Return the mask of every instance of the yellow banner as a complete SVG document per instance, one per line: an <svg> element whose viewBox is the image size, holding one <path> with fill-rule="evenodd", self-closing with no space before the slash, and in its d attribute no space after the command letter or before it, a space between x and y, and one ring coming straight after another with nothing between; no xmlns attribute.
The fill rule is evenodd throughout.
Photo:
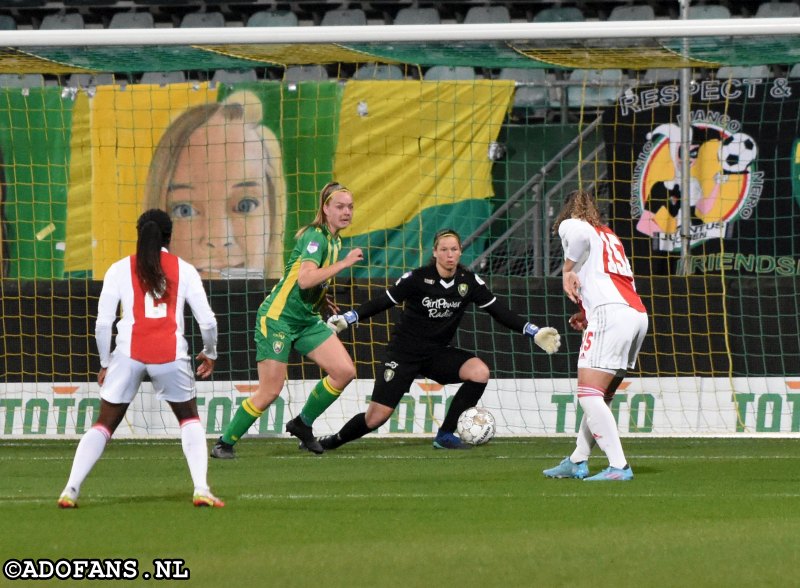
<svg viewBox="0 0 800 588"><path fill-rule="evenodd" d="M66 222L66 231L64 261L64 272L86 271L92 269L92 238L91 227L92 205L92 172L90 130L90 114L89 99L84 92L76 95L72 115L72 124L70 141L69 182Z"/></svg>
<svg viewBox="0 0 800 588"><path fill-rule="evenodd" d="M492 163L488 156L489 145L496 139L511 102L514 90L514 81L480 80L472 81L349 81L344 92L340 118L340 127L334 163L334 177L354 192L356 210L353 224L346 230L349 236L400 226L428 207L446 205L470 199L484 199L492 196L491 169Z"/></svg>

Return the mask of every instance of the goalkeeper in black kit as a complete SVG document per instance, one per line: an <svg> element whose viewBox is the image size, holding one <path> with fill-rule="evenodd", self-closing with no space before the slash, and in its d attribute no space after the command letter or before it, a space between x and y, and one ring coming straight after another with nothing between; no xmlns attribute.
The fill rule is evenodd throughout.
<svg viewBox="0 0 800 588"><path fill-rule="evenodd" d="M558 350L561 338L555 328L547 327L540 328L520 316L498 300L476 274L459 263L462 254L461 239L455 230L445 229L436 233L433 245L433 258L429 264L405 274L381 296L368 301L356 309L331 317L327 324L338 333L360 320L364 320L399 304L404 304L403 312L388 345L382 371L376 379L373 393L367 411L351 418L339 432L319 439L324 449L330 450L357 439L378 428L388 420L416 377L422 376L443 384L461 383L433 443L435 449L461 449L470 448L455 435L457 420L463 411L477 404L481 398L490 376L489 366L470 352L454 347L450 343L469 304L474 304L488 313L498 322L519 333L533 338L536 344L550 354Z"/></svg>

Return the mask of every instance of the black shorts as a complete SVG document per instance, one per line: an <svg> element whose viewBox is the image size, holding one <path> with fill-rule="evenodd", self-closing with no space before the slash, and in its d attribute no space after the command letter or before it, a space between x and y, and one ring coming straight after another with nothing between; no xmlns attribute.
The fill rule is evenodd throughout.
<svg viewBox="0 0 800 588"><path fill-rule="evenodd" d="M459 371L462 365L475 356L471 353L454 347L446 347L433 354L425 356L415 356L388 351L384 362L377 374L371 400L387 407L396 408L404 395L409 391L414 379L420 376L428 378L440 384L449 384L463 382L459 376Z"/></svg>

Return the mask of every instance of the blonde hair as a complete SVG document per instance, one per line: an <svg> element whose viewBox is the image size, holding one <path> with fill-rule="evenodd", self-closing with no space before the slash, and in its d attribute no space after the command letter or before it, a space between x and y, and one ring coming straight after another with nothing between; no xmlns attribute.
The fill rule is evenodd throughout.
<svg viewBox="0 0 800 588"><path fill-rule="evenodd" d="M459 234L453 229L449 228L445 228L440 230L435 233L434 237L433 248L435 249L442 238L446 237L451 236L456 238L460 248L461 246L461 238Z"/></svg>
<svg viewBox="0 0 800 588"><path fill-rule="evenodd" d="M284 226L286 214L286 183L284 175L281 146L275 134L268 128L261 124L262 108L260 100L251 92L236 92L220 103L203 104L189 108L170 124L154 151L148 173L145 197L145 208L165 209L168 188L174 174L180 154L187 145L190 137L197 129L207 124L214 115L222 113L225 122L241 121L257 132L261 139L266 156L266 179L268 191L267 200L269 211L270 238L265 257L265 278L281 277L283 268Z"/></svg>
<svg viewBox="0 0 800 588"><path fill-rule="evenodd" d="M324 207L335 192L346 192L352 194L350 190L338 182L333 181L328 183L321 189L319 200L319 205L314 220L310 223L300 228L295 235L295 238L299 238L306 230L312 227L320 228L327 223L327 217L324 211Z"/></svg>
<svg viewBox="0 0 800 588"><path fill-rule="evenodd" d="M441 229L434 234L433 248L435 251L441 239L447 237L455 237L458 243L459 249L462 249L462 241L460 236L458 232L451 228L445 228ZM436 265L436 259L434 255L432 255L429 261L429 265ZM459 262L459 267L463 267Z"/></svg>
<svg viewBox="0 0 800 588"><path fill-rule="evenodd" d="M576 190L568 195L561 209L553 222L553 227L552 231L554 235L558 235L558 230L561 223L565 220L571 218L581 219L596 227L603 225L602 215L592 194L583 190Z"/></svg>

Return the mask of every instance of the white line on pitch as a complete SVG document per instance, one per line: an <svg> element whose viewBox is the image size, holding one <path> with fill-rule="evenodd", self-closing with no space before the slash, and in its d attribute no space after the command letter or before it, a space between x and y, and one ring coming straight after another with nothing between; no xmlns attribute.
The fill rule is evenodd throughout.
<svg viewBox="0 0 800 588"><path fill-rule="evenodd" d="M634 463L643 460L670 460L687 461L708 460L712 461L749 460L800 460L800 454L790 455L700 455L696 454L688 455L637 455L629 453L630 461ZM445 453L428 456L414 455L405 456L397 455L364 454L360 455L328 454L318 460L383 460L392 461L417 460L439 461L448 459L448 455L454 455ZM173 455L143 456L126 456L104 455L101 459L105 461L121 460L126 461L184 460L183 454L177 453ZM488 455L484 457L489 460L515 460L520 461L562 459L564 454L547 454L545 455L517 455L513 456L495 455ZM287 461L300 460L306 460L317 461L314 456L303 453L295 456L281 455L248 455L239 459L243 461L249 461L254 459ZM72 460L73 454L57 456L26 456L24 461L61 461ZM0 462L9 461L19 461L19 456L0 456ZM594 458L602 460L604 456L598 455ZM214 459L209 462L215 463Z"/></svg>
<svg viewBox="0 0 800 588"><path fill-rule="evenodd" d="M325 493L313 494L242 494L231 499L226 497L229 504L236 500L247 501L268 501L289 500L294 501L333 500L369 500L377 498L402 499L423 499L450 498L473 499L529 499L533 497L548 499L579 498L592 498L591 494L572 492L540 492L538 493L515 494L507 493L494 494L486 493L437 494L415 493L358 493L336 494ZM620 492L597 494L598 498L606 499L611 498L668 498L672 499L709 498L750 498L748 494L732 495L723 495L716 493L650 493L635 493ZM117 496L104 496L88 495L82 499L87 504L98 504L116 502L123 500L137 500L145 502L162 500L162 497L142 495L136 496L121 495ZM20 498L13 496L0 496L0 508L24 504L56 504L57 496ZM800 493L761 493L758 498L775 499L800 497ZM188 493L186 503L190 502Z"/></svg>

